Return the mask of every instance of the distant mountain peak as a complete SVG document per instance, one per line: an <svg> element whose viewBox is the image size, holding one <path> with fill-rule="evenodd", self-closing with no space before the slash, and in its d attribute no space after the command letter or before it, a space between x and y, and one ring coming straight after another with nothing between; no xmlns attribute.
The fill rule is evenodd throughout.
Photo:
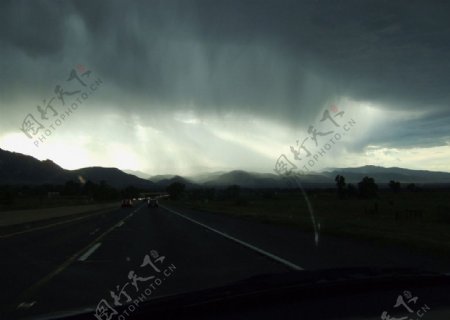
<svg viewBox="0 0 450 320"><path fill-rule="evenodd" d="M63 184L70 180L79 180L81 176L83 180L95 182L105 181L110 185L117 187L125 187L131 185L144 188L155 188L162 189L174 182L181 182L187 186L220 187L225 187L236 184L247 188L283 188L287 186L285 179L273 173L257 173L238 169L224 172L205 173L187 177L170 174L153 176L149 179L141 179L129 173L125 173L117 168L111 168L95 166L73 170L67 170L59 166L50 159L40 161L31 156L5 150L0 148L0 184L27 185L48 184ZM302 184L316 186L320 184L329 186L334 184L334 179L337 174L343 175L348 183L359 182L365 176L370 176L378 183L387 183L391 180L398 181L402 183L450 183L450 173L424 170L414 170L396 167L387 168L375 165L366 165L361 167L347 168L331 168L321 173L311 172L300 177Z"/></svg>
<svg viewBox="0 0 450 320"><path fill-rule="evenodd" d="M61 167L51 160L49 159L45 159L47 160L42 160L41 163L43 163L45 165L56 167L63 169Z"/></svg>
<svg viewBox="0 0 450 320"><path fill-rule="evenodd" d="M0 152L0 184L27 185L56 184L63 184L70 180L77 181L81 178L86 181L89 180L93 182L106 181L108 184L119 188L133 185L137 187L152 188L154 184L148 181L123 172L116 168L108 168L96 166L74 170L66 170L59 166L51 160L47 159L41 161L31 156L26 155L1 149Z"/></svg>

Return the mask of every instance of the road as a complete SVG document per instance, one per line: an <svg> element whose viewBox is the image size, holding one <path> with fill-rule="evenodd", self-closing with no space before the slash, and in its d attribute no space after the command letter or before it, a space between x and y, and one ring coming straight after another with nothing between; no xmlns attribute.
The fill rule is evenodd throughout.
<svg viewBox="0 0 450 320"><path fill-rule="evenodd" d="M118 303L137 299L144 294L149 298L228 284L257 274L283 272L290 270L372 266L387 267L409 267L448 272L450 268L450 259L439 258L426 254L418 254L410 249L360 242L327 236L321 236L317 247L312 235L287 226L265 224L221 215L185 209L175 209L167 207L148 208L142 203L133 208L119 209L91 217L7 237L0 238L1 290L2 311L1 318L9 319L20 316L97 306L103 299L112 306L116 296Z"/></svg>

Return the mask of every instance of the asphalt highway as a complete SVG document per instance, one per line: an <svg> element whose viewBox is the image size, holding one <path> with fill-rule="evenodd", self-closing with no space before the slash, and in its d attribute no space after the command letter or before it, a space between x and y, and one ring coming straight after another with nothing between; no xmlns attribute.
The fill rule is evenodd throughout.
<svg viewBox="0 0 450 320"><path fill-rule="evenodd" d="M187 209L175 209L169 206L148 209L145 203L140 203L132 208L120 208L87 218L61 223L0 238L1 319L11 319L66 310L77 310L107 305L111 307L128 302L229 284L258 274L279 273L291 270L318 269L373 266L382 267L405 267L436 271L450 272L450 260L396 246L389 246L325 236L321 236L317 246L312 234L300 231L293 227L267 224Z"/></svg>

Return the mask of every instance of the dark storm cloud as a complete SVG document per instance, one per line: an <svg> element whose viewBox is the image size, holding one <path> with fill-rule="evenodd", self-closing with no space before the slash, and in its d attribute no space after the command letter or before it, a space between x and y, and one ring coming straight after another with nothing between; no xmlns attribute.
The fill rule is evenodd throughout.
<svg viewBox="0 0 450 320"><path fill-rule="evenodd" d="M54 55L60 53L64 40L63 17L65 5L60 1L56 1L43 5L37 1L21 1L7 0L0 2L0 39L3 50L5 46L11 46L33 57L41 55Z"/></svg>
<svg viewBox="0 0 450 320"><path fill-rule="evenodd" d="M221 114L233 110L284 122L289 125L310 123L325 104L343 96L356 100L371 102L387 109L430 110L430 117L449 108L450 62L450 25L447 19L450 3L446 1L325 1L232 0L216 1L204 0L162 1L47 1L31 2L13 1L3 2L0 8L0 42L2 46L3 66L8 70L0 75L2 90L16 91L15 85L33 85L32 76L44 64L48 70L66 70L60 64L72 57L75 64L82 61L117 88L109 98L127 106L160 106L166 110L190 109L200 114L210 113ZM440 122L442 130L422 132L429 139L445 132L447 124ZM25 70L19 54L23 54L32 61ZM54 86L54 78L49 76L48 87ZM22 81L6 81L14 77Z"/></svg>
<svg viewBox="0 0 450 320"><path fill-rule="evenodd" d="M449 146L450 136L449 126L450 120L450 110L443 110L428 113L422 116L416 118L400 119L386 119L378 124L373 128L371 133L364 138L353 143L348 147L353 151L360 152L369 144L377 147L394 148L422 148L442 146Z"/></svg>

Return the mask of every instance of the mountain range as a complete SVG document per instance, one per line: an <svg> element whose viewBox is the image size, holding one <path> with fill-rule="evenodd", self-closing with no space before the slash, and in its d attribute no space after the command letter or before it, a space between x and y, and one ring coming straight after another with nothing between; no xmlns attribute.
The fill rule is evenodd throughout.
<svg viewBox="0 0 450 320"><path fill-rule="evenodd" d="M50 160L41 161L30 156L0 149L0 185L28 185L51 184L63 184L70 180L83 182L89 180L96 183L103 181L117 188L123 188L131 185L140 188L159 190L164 189L172 183L177 182L185 184L187 188L204 187L225 187L231 185L239 185L246 188L278 188L289 187L285 179L274 173L259 173L240 170L205 173L183 177L171 174L150 176L142 172L134 171L135 174L124 172L116 168L92 167L70 170L62 168ZM312 173L300 176L300 180L305 187L329 187L335 184L334 179L338 174L345 177L347 183L357 183L365 176L370 176L378 183L385 184L392 180L398 181L402 183L431 184L450 184L450 173L421 170L413 170L395 167L388 168L377 166L368 165L354 168L334 168L321 172Z"/></svg>
<svg viewBox="0 0 450 320"><path fill-rule="evenodd" d="M41 161L30 156L4 150L0 148L0 185L30 185L53 184L63 184L71 180L83 182L89 180L93 182L98 183L105 181L110 185L120 189L131 185L142 188L155 188L154 183L148 180L139 178L133 175L125 173L116 168L91 167L74 170L67 170L62 168L50 160Z"/></svg>

